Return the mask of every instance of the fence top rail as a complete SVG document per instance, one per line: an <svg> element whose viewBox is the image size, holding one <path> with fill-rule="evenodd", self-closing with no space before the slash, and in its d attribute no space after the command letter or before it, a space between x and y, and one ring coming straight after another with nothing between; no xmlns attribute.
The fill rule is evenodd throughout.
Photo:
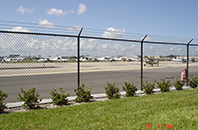
<svg viewBox="0 0 198 130"><path fill-rule="evenodd" d="M39 35L52 36L56 36L69 37L79 37L74 35L69 35L57 34L43 33L38 33L28 32L24 32L10 31L0 31L0 33L6 33L19 34L24 34L35 35Z"/></svg>
<svg viewBox="0 0 198 130"><path fill-rule="evenodd" d="M177 45L187 45L187 43L179 43L165 42L159 42L147 41L143 41L143 43L157 44L164 44ZM194 45L198 46L198 44L191 44L189 45Z"/></svg>
<svg viewBox="0 0 198 130"><path fill-rule="evenodd" d="M34 35L38 35L53 36L68 37L74 37L78 38L78 37L82 38L93 39L108 40L115 41L132 42L137 42L141 43L142 40L138 40L122 39L111 38L99 37L86 36L70 35L58 34L42 33L38 33L28 32L24 32L8 31L4 31L0 30L0 33L5 33L20 34L25 34ZM189 45L187 44L189 43L177 43L165 42L161 42L147 41L143 41L143 43L158 44L163 44L178 45ZM189 44L190 46L198 46L198 44Z"/></svg>
<svg viewBox="0 0 198 130"><path fill-rule="evenodd" d="M142 42L140 40L136 40L124 39L108 38L104 37L98 37L84 36L80 36L80 38L94 39L106 40L117 41L130 42Z"/></svg>

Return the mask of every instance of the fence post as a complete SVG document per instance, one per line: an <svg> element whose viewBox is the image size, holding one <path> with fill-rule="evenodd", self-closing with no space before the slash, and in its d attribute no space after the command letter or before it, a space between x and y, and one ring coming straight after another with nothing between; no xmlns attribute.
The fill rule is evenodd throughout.
<svg viewBox="0 0 198 130"><path fill-rule="evenodd" d="M80 56L80 36L83 29L82 27L78 35L78 41L77 54L78 55L77 58L77 66L78 70L77 79L78 80L77 83L78 87L80 84L80 60L79 62Z"/></svg>
<svg viewBox="0 0 198 130"><path fill-rule="evenodd" d="M143 89L142 90L143 79L143 42L147 36L146 34L142 39L141 42L141 92Z"/></svg>
<svg viewBox="0 0 198 130"><path fill-rule="evenodd" d="M187 47L187 75L186 80L187 78L186 82L186 86L188 86L188 80L189 70L188 72L189 68L189 45L192 41L194 39L192 39L188 42Z"/></svg>

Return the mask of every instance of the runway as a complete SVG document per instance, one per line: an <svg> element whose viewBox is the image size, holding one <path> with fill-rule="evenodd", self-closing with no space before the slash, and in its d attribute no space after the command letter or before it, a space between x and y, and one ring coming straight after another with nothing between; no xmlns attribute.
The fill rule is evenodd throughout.
<svg viewBox="0 0 198 130"><path fill-rule="evenodd" d="M16 102L19 93L21 94L20 88L23 88L24 90L28 90L33 87L36 87L36 92L40 94L40 97L44 99L51 98L49 94L53 89L57 89L61 88L65 91L71 95L75 95L74 88L78 87L77 86L77 63L37 63L21 64L0 64L1 69L0 80L1 78L0 89L9 95L5 102ZM105 91L104 87L107 85L107 81L111 83L116 82L116 86L122 91L122 87L126 81L133 83L140 89L140 62L109 62L89 63L81 63L80 72L80 82L85 84L86 88L91 87L92 89L91 93L94 94L100 93L104 93ZM181 73L182 69L186 66L186 64L169 62L163 62L158 66L145 66L143 71L144 73L144 81L149 80L147 81L152 82L155 80L159 81L164 78L170 80L174 82L176 77L180 78ZM198 63L191 63L189 66L189 75L193 75L194 77L198 77Z"/></svg>

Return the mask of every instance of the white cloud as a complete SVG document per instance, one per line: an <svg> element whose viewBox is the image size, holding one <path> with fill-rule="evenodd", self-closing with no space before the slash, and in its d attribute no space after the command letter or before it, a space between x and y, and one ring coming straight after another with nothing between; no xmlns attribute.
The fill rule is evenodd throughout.
<svg viewBox="0 0 198 130"><path fill-rule="evenodd" d="M129 8L125 6L123 9L124 10L128 10Z"/></svg>
<svg viewBox="0 0 198 130"><path fill-rule="evenodd" d="M186 49L185 49L180 46L172 46L171 48L170 46L169 52L171 52L175 54L187 54L183 52L186 52Z"/></svg>
<svg viewBox="0 0 198 130"><path fill-rule="evenodd" d="M50 56L54 56L58 55L67 56L76 55L77 49L77 40L76 38L56 37L46 37L42 36L42 38L39 36L24 35L14 34L1 34L0 37L1 41L1 45L0 47L1 51L1 55L8 55L12 53L19 54L23 56L28 56L30 55L35 56L40 55L44 57ZM141 51L140 50L140 45L137 43L131 43L117 42L107 41L92 39L81 39L80 43L81 43L80 47L82 56L83 55L98 56L103 56L107 55L112 56L123 55L127 56L134 55L140 55ZM164 55L177 54L179 55L186 54L186 46L177 46L145 44L144 45L144 54L147 55ZM191 47L190 52L191 55L198 55L198 47ZM9 30L22 31L29 31L28 29L20 27L16 27L12 29Z"/></svg>
<svg viewBox="0 0 198 130"><path fill-rule="evenodd" d="M108 31L105 31L102 35L102 37L111 38L116 38L123 37L125 33L125 29L121 30L117 29L115 29L112 27L111 27L106 30Z"/></svg>
<svg viewBox="0 0 198 130"><path fill-rule="evenodd" d="M72 27L67 28L68 31L74 31L72 32L81 31L79 30L83 27L81 26L75 25Z"/></svg>
<svg viewBox="0 0 198 130"><path fill-rule="evenodd" d="M97 43L97 39L88 39L88 42L91 43Z"/></svg>
<svg viewBox="0 0 198 130"><path fill-rule="evenodd" d="M114 47L114 48L118 50L119 49L124 47L119 44L115 44Z"/></svg>
<svg viewBox="0 0 198 130"><path fill-rule="evenodd" d="M112 49L112 46L108 43L106 44L102 44L101 48L102 46L102 49Z"/></svg>
<svg viewBox="0 0 198 130"><path fill-rule="evenodd" d="M49 22L48 20L39 20L39 24L38 25L47 27L48 28L53 28L54 26L54 24Z"/></svg>
<svg viewBox="0 0 198 130"><path fill-rule="evenodd" d="M64 10L54 8L50 8L52 9L47 10L47 14L51 15L55 15L59 17L59 16L63 16L66 15L66 12L62 11Z"/></svg>
<svg viewBox="0 0 198 130"><path fill-rule="evenodd" d="M74 25L73 27L77 29L81 29L82 27L83 26Z"/></svg>
<svg viewBox="0 0 198 130"><path fill-rule="evenodd" d="M85 13L87 9L87 7L83 4L82 3L78 5L79 9L78 10L78 15L81 14Z"/></svg>
<svg viewBox="0 0 198 130"><path fill-rule="evenodd" d="M74 13L74 10L70 10L69 13Z"/></svg>
<svg viewBox="0 0 198 130"><path fill-rule="evenodd" d="M133 44L132 43L131 48L133 48L137 45Z"/></svg>
<svg viewBox="0 0 198 130"><path fill-rule="evenodd" d="M16 27L15 27L9 30L7 28L7 31L11 31L22 32L30 32L30 30L26 28L24 28L20 26Z"/></svg>
<svg viewBox="0 0 198 130"><path fill-rule="evenodd" d="M158 54L156 53L160 50L156 50L156 45L150 44L145 44L144 47L144 54L147 55L153 55Z"/></svg>
<svg viewBox="0 0 198 130"><path fill-rule="evenodd" d="M76 32L76 29L75 29L71 27L67 28L68 31L72 31Z"/></svg>
<svg viewBox="0 0 198 130"><path fill-rule="evenodd" d="M26 12L28 12L32 13L36 10L33 8L31 9L25 8L21 6L15 11L20 13L23 14Z"/></svg>

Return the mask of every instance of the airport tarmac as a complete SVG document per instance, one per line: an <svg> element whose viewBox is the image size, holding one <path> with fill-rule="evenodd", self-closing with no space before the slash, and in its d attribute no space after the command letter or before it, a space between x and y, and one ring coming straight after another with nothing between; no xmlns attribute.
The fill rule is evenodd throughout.
<svg viewBox="0 0 198 130"><path fill-rule="evenodd" d="M0 66L1 70L0 77L1 81L0 85L0 89L4 92L8 93L9 96L6 100L6 102L14 102L18 101L17 98L20 92L20 88L22 88L26 91L35 86L37 94L38 92L41 98L46 99L51 98L49 94L53 89L57 89L61 88L72 96L76 95L75 94L73 89L77 87L77 63L71 63L17 63L13 64L9 63L1 63ZM141 72L140 69L141 62L81 62L80 64L80 83L85 83L86 88L92 87L91 94L103 93L105 92L104 88L107 84L107 81L111 83L116 82L116 86L122 91L122 87L127 80L130 83L134 83L140 91L141 86L140 83ZM149 65L143 67L144 81L149 80L147 81L152 82L155 80L159 80L164 78L170 80L174 82L176 77L180 78L181 72L184 67L186 67L186 63L177 62L173 62L160 62L159 66L155 65L152 67ZM198 63L189 63L189 74L198 77Z"/></svg>
<svg viewBox="0 0 198 130"><path fill-rule="evenodd" d="M77 71L77 63L74 63L68 62L66 63L1 63L0 66L1 74L0 72L0 77L5 76L11 76L30 75L48 74L63 73L76 73ZM107 71L112 71L127 70L140 69L141 67L141 63L139 62L81 62L80 65L80 71L83 72L88 72ZM159 66L155 65L152 68L151 65L147 65L142 68L147 69L153 69L157 67L158 68L177 67L186 67L186 63L168 61L164 62L160 62ZM190 63L189 66L197 66L198 64L198 63Z"/></svg>

